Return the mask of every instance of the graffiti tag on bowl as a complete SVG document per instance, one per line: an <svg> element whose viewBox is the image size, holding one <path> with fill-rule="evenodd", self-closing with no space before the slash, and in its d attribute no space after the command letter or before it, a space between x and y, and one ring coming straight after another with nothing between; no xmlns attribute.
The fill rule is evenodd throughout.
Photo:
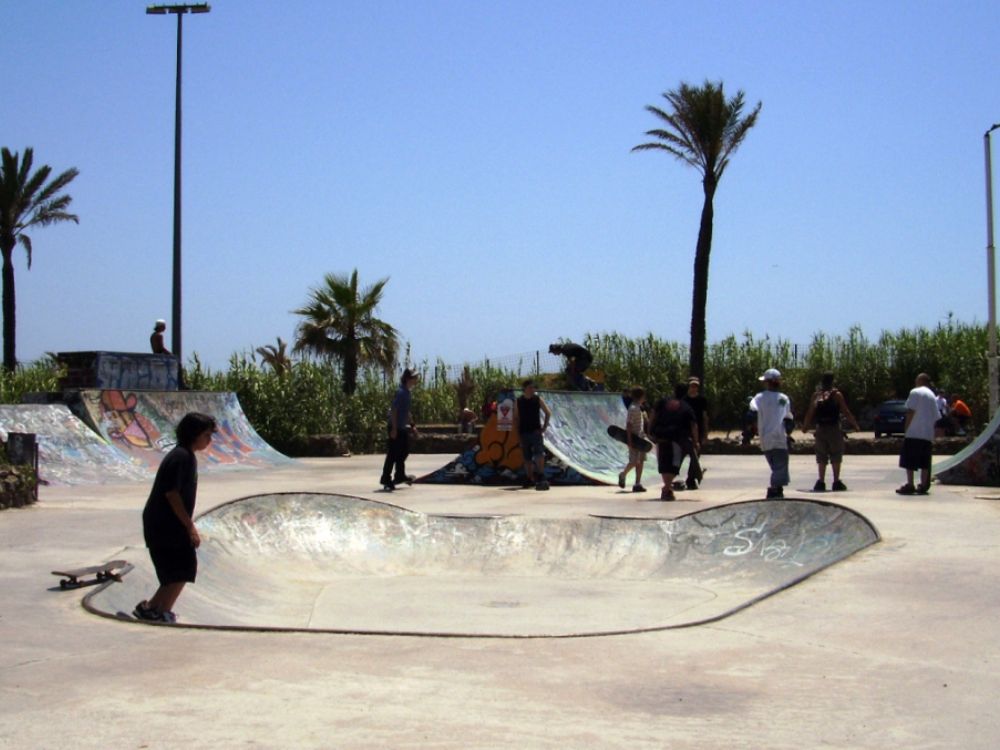
<svg viewBox="0 0 1000 750"><path fill-rule="evenodd" d="M801 546L801 543L793 546L781 537L773 538L766 532L767 521L763 521L756 526L744 528L736 531L733 537L741 543L730 545L723 549L723 554L732 557L747 555L757 550L759 555L767 562L775 562L779 561L798 566L804 566L801 562L791 559Z"/></svg>

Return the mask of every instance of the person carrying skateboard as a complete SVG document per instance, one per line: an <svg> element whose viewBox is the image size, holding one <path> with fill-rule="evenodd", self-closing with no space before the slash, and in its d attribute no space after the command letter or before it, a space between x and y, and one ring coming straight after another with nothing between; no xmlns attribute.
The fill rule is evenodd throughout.
<svg viewBox="0 0 1000 750"><path fill-rule="evenodd" d="M415 477L406 474L405 461L409 454L409 441L410 433L417 434L416 427L412 420L411 409L411 392L420 376L406 367L401 378L401 383L395 394L387 416L387 429L388 435L386 456L381 476L380 483L386 491L391 491L398 485L403 483L412 484Z"/></svg>
<svg viewBox="0 0 1000 750"><path fill-rule="evenodd" d="M628 449L628 462L618 477L618 484L620 488L625 489L627 475L633 468L635 472L635 482L632 489L634 493L647 492L641 483L641 478L644 466L645 454L638 446L638 440L643 439L645 432L645 392L642 387L636 386L631 389L625 427Z"/></svg>
<svg viewBox="0 0 1000 750"><path fill-rule="evenodd" d="M523 393L515 401L513 415L513 425L518 435L526 473L525 488L534 485L536 490L542 491L549 490L549 485L544 474L544 446L543 437L551 418L551 412L549 408L537 393L533 380L527 379L522 382Z"/></svg>
<svg viewBox="0 0 1000 750"><path fill-rule="evenodd" d="M132 613L139 620L172 623L177 621L172 608L186 584L195 581L197 570L196 550L202 542L193 520L197 489L197 460L195 454L209 447L217 424L213 417L197 412L190 412L183 417L176 427L177 444L161 461L142 515L144 538L160 585L152 598L139 602Z"/></svg>

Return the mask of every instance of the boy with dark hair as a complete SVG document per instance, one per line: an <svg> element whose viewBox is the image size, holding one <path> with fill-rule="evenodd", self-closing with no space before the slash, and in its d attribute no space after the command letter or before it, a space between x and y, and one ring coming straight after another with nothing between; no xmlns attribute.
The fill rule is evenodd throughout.
<svg viewBox="0 0 1000 750"><path fill-rule="evenodd" d="M406 474L405 461L409 454L409 440L410 432L416 433L416 428L412 421L411 408L412 399L411 392L420 377L417 373L406 368L402 374L400 385L395 394L387 416L387 427L388 435L386 455L381 476L380 483L386 491L393 491L396 485L404 483L412 484L414 477Z"/></svg>
<svg viewBox="0 0 1000 750"><path fill-rule="evenodd" d="M525 487L534 485L536 490L542 491L549 490L549 485L544 474L544 450L543 435L549 424L551 413L549 408L537 393L534 382L530 379L525 379L522 384L523 393L515 401L513 415L513 423L518 436L524 462L526 477Z"/></svg>
<svg viewBox="0 0 1000 750"><path fill-rule="evenodd" d="M196 548L200 546L201 539L193 521L197 490L197 461L195 453L208 447L217 424L213 417L197 412L190 412L182 418L176 429L178 443L161 461L142 515L145 541L159 581L159 587L152 598L137 604L133 613L139 620L172 623L177 621L172 609L186 583L195 581L197 570Z"/></svg>
<svg viewBox="0 0 1000 750"><path fill-rule="evenodd" d="M698 429L694 412L680 397L687 387L681 384L674 395L659 399L654 407L650 430L653 438L657 443L657 467L663 482L660 499L664 501L674 501L673 482L678 473L685 454L690 447L698 442Z"/></svg>
<svg viewBox="0 0 1000 750"><path fill-rule="evenodd" d="M803 431L808 431L815 420L815 452L818 469L818 478L813 491L826 491L825 483L827 464L831 464L833 477L832 491L847 491L846 487L840 478L845 443L841 425L842 415L855 430L860 429L855 417L851 412L842 393L834 385L834 373L828 371L822 375L820 386L813 395L803 423Z"/></svg>

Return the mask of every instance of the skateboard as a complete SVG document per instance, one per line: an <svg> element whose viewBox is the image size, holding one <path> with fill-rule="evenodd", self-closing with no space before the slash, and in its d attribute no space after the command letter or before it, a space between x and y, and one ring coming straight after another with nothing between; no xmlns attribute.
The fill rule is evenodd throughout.
<svg viewBox="0 0 1000 750"><path fill-rule="evenodd" d="M610 425L607 429L609 436L627 445L628 443L626 430L618 425ZM636 448L643 452L648 452L653 449L654 443L647 438L633 435L634 444Z"/></svg>
<svg viewBox="0 0 1000 750"><path fill-rule="evenodd" d="M63 590L98 584L110 580L121 581L124 574L131 570L132 566L124 560L113 560L104 564L68 570L55 570L50 572L54 575L63 577L59 584ZM95 576L92 578L85 578L88 576Z"/></svg>

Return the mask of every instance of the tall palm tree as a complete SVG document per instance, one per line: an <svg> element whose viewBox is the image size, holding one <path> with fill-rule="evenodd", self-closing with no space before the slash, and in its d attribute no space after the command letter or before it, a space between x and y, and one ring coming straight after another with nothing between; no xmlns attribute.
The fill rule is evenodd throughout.
<svg viewBox="0 0 1000 750"><path fill-rule="evenodd" d="M325 274L323 286L310 290L310 297L306 305L292 312L305 318L297 328L293 352L305 351L340 361L343 373L343 391L350 396L356 390L359 367L371 364L390 370L395 366L398 349L398 333L391 325L375 317L375 310L380 302L388 277L362 289L358 288L358 273L356 268L350 277L331 273Z"/></svg>
<svg viewBox="0 0 1000 750"><path fill-rule="evenodd" d="M756 122L763 103L758 102L752 111L743 117L744 93L741 89L735 96L727 100L723 90L723 84L706 81L702 86L692 86L682 82L678 89L662 93L670 106L667 111L651 105L645 108L662 121L664 127L647 131L647 135L659 140L635 146L632 151L656 149L665 151L702 172L704 197L694 263L693 295L690 334L690 374L704 379L704 372L708 276L714 217L713 202L718 183L733 154Z"/></svg>
<svg viewBox="0 0 1000 750"><path fill-rule="evenodd" d="M73 198L61 192L78 174L77 168L68 169L47 183L52 168L45 164L32 174L33 148L25 148L23 158L3 147L0 168L0 251L2 259L3 368L9 372L16 368L16 312L13 252L17 244L21 244L27 252L27 266L30 271L32 259L32 242L26 230L64 221L79 223L78 217L66 211Z"/></svg>

